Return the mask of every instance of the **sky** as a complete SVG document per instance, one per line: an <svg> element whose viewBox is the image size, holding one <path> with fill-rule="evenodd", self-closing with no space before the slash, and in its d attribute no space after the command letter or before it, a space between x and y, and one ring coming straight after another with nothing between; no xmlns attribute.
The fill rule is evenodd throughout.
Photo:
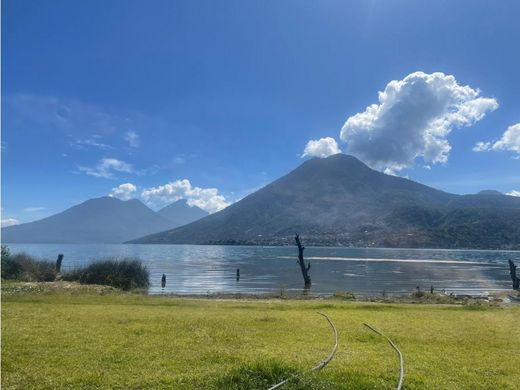
<svg viewBox="0 0 520 390"><path fill-rule="evenodd" d="M111 195L123 199L138 198L154 209L180 199L214 213L292 170L307 159L342 152L355 155L374 169L408 178L445 191L463 194L489 189L520 196L520 22L520 1L357 1L259 0L255 1L89 0L2 0L2 52L1 121L2 225L28 222L54 214L90 198Z"/></svg>

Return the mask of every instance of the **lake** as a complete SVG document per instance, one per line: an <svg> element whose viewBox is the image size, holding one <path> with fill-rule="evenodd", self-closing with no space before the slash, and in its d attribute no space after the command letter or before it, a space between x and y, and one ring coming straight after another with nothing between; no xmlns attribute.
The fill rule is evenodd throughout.
<svg viewBox="0 0 520 390"><path fill-rule="evenodd" d="M63 270L71 270L103 257L138 257L144 261L151 274L150 293L202 294L215 293L257 293L302 292L303 281L297 261L297 247L167 245L83 244L8 244L12 253L24 252L43 259L55 260L59 253L64 254ZM404 294L413 292L418 285L427 291L432 284L437 291L444 290L458 294L485 294L495 291L509 290L511 286L507 258L520 263L520 251L444 250L416 249L361 249L338 247L308 247L305 251L305 259L311 262L312 293L325 295L340 291L353 291L359 295ZM164 272L167 278L166 289L161 288L161 277ZM240 269L240 281L236 280L236 269Z"/></svg>

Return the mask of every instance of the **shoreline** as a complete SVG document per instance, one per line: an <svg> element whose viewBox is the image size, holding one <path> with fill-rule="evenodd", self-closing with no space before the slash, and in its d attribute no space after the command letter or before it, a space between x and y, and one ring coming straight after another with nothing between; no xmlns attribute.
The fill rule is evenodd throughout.
<svg viewBox="0 0 520 390"><path fill-rule="evenodd" d="M487 295L454 294L450 295L443 293L421 291L409 294L391 295L384 296L380 295L359 295L350 291L340 291L330 294L309 294L285 292L277 293L222 293L190 294L172 293L152 294L147 290L142 289L123 291L110 286L81 284L76 282L57 281L53 282L26 282L2 280L1 287L2 296L28 295L32 294L37 295L67 294L72 295L101 295L140 296L161 299L218 300L269 301L322 301L345 302L395 304L428 304L435 305L439 304L460 305L487 305L492 306L515 305L520 304L520 292L512 290L491 293Z"/></svg>

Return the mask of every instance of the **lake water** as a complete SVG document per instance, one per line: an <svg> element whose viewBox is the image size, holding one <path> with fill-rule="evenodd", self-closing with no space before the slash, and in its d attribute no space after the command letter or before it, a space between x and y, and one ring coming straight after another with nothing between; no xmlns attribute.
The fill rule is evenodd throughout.
<svg viewBox="0 0 520 390"><path fill-rule="evenodd" d="M8 244L12 253L23 252L45 259L55 260L59 253L64 254L63 270L75 269L96 259L109 256L142 258L151 273L150 293L204 294L211 293L276 293L283 289L287 292L302 292L303 281L297 261L297 247L223 246L173 245L79 244ZM425 249L359 249L336 247L310 247L305 249L305 259L311 262L312 294L329 294L339 291L353 291L360 295L401 294L414 292L417 285L428 291L432 284L437 291L443 289L456 294L463 293L478 294L511 289L511 284L507 259L520 262L520 251L429 250ZM163 273L167 276L167 287L162 290L160 281ZM236 280L236 268L240 269L240 281Z"/></svg>

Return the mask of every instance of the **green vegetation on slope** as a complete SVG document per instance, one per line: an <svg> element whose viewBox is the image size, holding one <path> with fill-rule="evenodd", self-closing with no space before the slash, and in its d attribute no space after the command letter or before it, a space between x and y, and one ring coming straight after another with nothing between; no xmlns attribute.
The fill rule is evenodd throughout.
<svg viewBox="0 0 520 390"><path fill-rule="evenodd" d="M519 359L520 339L520 308L512 308L433 305L374 304L332 301L224 300L185 299L113 293L105 296L54 293L44 294L25 293L3 296L2 319L2 389L59 388L83 389L108 388L155 389L263 389L290 374L306 370L327 356L334 341L329 325L316 311L325 312L333 319L339 331L340 345L337 355L323 371L294 380L286 389L395 389L398 374L398 360L384 339L367 330L361 323L367 322L385 332L403 350L405 361L405 388L413 389L515 389L520 382Z"/></svg>

